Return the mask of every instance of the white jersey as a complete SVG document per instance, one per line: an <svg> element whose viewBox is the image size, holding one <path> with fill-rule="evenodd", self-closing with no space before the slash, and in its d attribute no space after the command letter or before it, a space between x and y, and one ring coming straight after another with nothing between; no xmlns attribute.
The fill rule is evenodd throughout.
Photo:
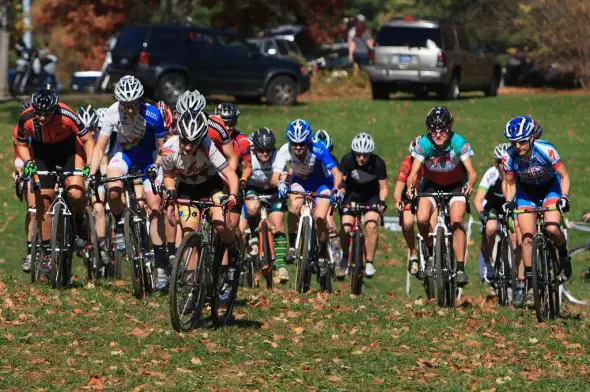
<svg viewBox="0 0 590 392"><path fill-rule="evenodd" d="M292 150L289 143L284 144L280 149L273 164L273 172L282 173L288 163L291 165L293 176L306 181L310 177L317 179L324 179L330 176L330 172L336 165L330 154L321 142L316 142L308 146L304 159L300 160Z"/></svg>
<svg viewBox="0 0 590 392"><path fill-rule="evenodd" d="M260 190L265 190L271 188L271 181L273 170L273 164L277 156L277 151L275 150L272 155L270 159L266 162L260 162L256 155L257 154L253 151L250 152L251 156L251 160L252 172L247 182L248 187L253 188Z"/></svg>
<svg viewBox="0 0 590 392"><path fill-rule="evenodd" d="M101 129L100 134L110 137L113 132L117 132L117 142L123 149L127 150L138 145L147 133L154 134L156 139L160 139L164 137L166 133L161 115L157 108L149 104L141 103L139 108L133 117L128 117L118 102L114 102L106 111L101 121L100 126Z"/></svg>
<svg viewBox="0 0 590 392"><path fill-rule="evenodd" d="M160 151L162 158L162 166L164 173L175 173L179 181L189 184L199 184L216 175L228 166L228 162L220 151L216 148L214 143L206 137L192 154L186 154L181 151L180 144L178 136L171 136L165 143Z"/></svg>

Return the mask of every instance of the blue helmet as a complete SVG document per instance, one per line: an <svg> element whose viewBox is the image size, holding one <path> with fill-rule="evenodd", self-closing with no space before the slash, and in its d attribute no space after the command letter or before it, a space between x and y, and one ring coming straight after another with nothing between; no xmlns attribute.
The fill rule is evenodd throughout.
<svg viewBox="0 0 590 392"><path fill-rule="evenodd" d="M317 131L313 137L314 144L315 142L319 142L323 144L330 153L333 149L333 143L332 139L328 133L327 131L321 129Z"/></svg>
<svg viewBox="0 0 590 392"><path fill-rule="evenodd" d="M535 121L531 117L527 116L519 116L510 120L506 125L504 131L504 136L510 141L520 141L529 139L535 135L535 131L537 126Z"/></svg>
<svg viewBox="0 0 590 392"><path fill-rule="evenodd" d="M296 119L290 123L286 129L286 136L287 140L291 143L299 143L310 142L312 139L312 129L310 125L307 121L300 119Z"/></svg>

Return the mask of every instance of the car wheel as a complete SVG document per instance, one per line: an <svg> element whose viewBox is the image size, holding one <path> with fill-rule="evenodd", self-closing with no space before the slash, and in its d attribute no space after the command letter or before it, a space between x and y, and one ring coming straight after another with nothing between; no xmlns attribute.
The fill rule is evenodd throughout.
<svg viewBox="0 0 590 392"><path fill-rule="evenodd" d="M280 105L287 106L295 104L297 97L297 86L294 80L288 77L283 76L272 79L267 88L266 97L268 102L273 105Z"/></svg>
<svg viewBox="0 0 590 392"><path fill-rule="evenodd" d="M172 72L164 75L159 79L156 88L156 92L157 98L166 102L169 104L174 105L182 93L187 90L188 86L186 77L180 73Z"/></svg>
<svg viewBox="0 0 590 392"><path fill-rule="evenodd" d="M498 78L496 74L493 74L489 84L485 91L485 95L489 97L492 97L497 96L498 92L499 84Z"/></svg>
<svg viewBox="0 0 590 392"><path fill-rule="evenodd" d="M443 99L448 100L454 100L458 98L460 94L459 83L459 79L457 74L453 74L449 83L443 90L442 94L441 94Z"/></svg>
<svg viewBox="0 0 590 392"><path fill-rule="evenodd" d="M383 83L379 83L373 82L372 84L371 82L373 100L385 100L389 99L390 90L389 90L387 85Z"/></svg>

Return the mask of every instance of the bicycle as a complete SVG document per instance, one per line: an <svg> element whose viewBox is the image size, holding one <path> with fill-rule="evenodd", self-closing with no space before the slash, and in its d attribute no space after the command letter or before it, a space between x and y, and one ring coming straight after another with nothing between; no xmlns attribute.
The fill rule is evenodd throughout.
<svg viewBox="0 0 590 392"><path fill-rule="evenodd" d="M558 274L559 268L559 262L557 256L556 247L546 234L544 230L544 213L551 211L561 211L557 206L547 207L527 209L516 209L512 211L515 215L532 213L530 214L536 214L536 232L533 237L532 250L532 269L531 284L533 292L534 307L537 319L540 323L548 318L558 318L560 314L560 287L563 282Z"/></svg>
<svg viewBox="0 0 590 392"><path fill-rule="evenodd" d="M83 263L86 267L88 280L93 281L97 280L104 276L103 271L104 270L102 260L100 256L100 251L93 209L90 201L85 210L85 217L87 237L88 239L86 246L79 252L79 256L83 259ZM87 200L92 201L92 188L87 189Z"/></svg>
<svg viewBox="0 0 590 392"><path fill-rule="evenodd" d="M412 204L413 211L415 211L418 198L423 197L431 197L435 199L438 211L436 224L429 236L433 237L433 254L435 271L433 277L428 276L424 259L425 245L423 237L418 235L419 243L420 265L421 272L425 275L424 281L428 299L430 299L436 296L439 307L455 307L457 295L456 274L456 263L455 256L452 244L453 240L453 235L449 228L450 226L449 204L452 197L461 197L465 198L466 204L466 213L470 212L467 196L460 192L449 192L435 191L437 192L419 193Z"/></svg>
<svg viewBox="0 0 590 392"><path fill-rule="evenodd" d="M350 281L351 293L355 295L360 295L362 290L362 284L364 276L364 252L365 248L364 243L364 234L362 228L362 218L366 212L375 211L375 205L366 205L354 202L349 203L351 204L342 205L341 208L346 209L353 215L354 221L349 235L352 237L351 246L348 263L350 274ZM384 227L384 221L383 214L380 212L380 225Z"/></svg>
<svg viewBox="0 0 590 392"><path fill-rule="evenodd" d="M104 183L122 181L124 190L125 202L125 210L122 219L124 228L125 252L128 261L131 267L131 278L134 294L137 299L143 299L146 295L155 291L155 270L153 267L153 262L154 258L151 241L149 235L149 221L142 215L143 209L139 206L139 202L135 191L135 182L139 179L144 178L146 174L140 173L123 175L118 177L104 178L97 182L95 186ZM115 226L121 222L114 222ZM117 252L123 250L117 248Z"/></svg>
<svg viewBox="0 0 590 392"><path fill-rule="evenodd" d="M275 256L273 244L273 234L268 219L268 212L271 206L271 200L275 197L272 195L258 195L255 199L260 201L260 221L257 228L254 233L248 234L252 239L254 235L258 234L258 249L252 249L257 253L251 254L247 253L245 260L245 271L247 275L244 279L250 287L258 287L259 283L255 278L257 273L260 272L264 278L266 282L267 289L272 289L273 281L273 265L275 260Z"/></svg>
<svg viewBox="0 0 590 392"><path fill-rule="evenodd" d="M43 273L41 266L41 263L48 258L46 250L42 245L41 235L36 216L37 211L35 205L34 205L27 208L27 213L31 215L32 224L31 235L31 247L30 251L31 261L31 268L30 275L31 283L39 282ZM26 178L15 171L14 180L15 191L17 197L22 203L26 190L30 183L30 178ZM40 190L40 185L37 181L31 184L33 192Z"/></svg>
<svg viewBox="0 0 590 392"><path fill-rule="evenodd" d="M200 325L202 314L207 298L210 304L212 323L219 327L226 325L232 314L236 296L238 283L234 282L232 296L225 305L218 299L220 295L226 279L221 276L221 258L226 248L213 227L207 210L212 207L219 207L219 204L209 201L195 201L178 199L176 204L182 204L197 208L200 212L200 218L198 230L190 233L184 237L177 251L171 274L169 294L169 307L172 326L178 332L188 331Z"/></svg>
<svg viewBox="0 0 590 392"><path fill-rule="evenodd" d="M509 234L509 223L506 215L502 213L492 217L498 220L497 240L494 246L494 276L492 284L497 291L498 305L503 306L511 306L513 295L516 289L516 280L514 252Z"/></svg>
<svg viewBox="0 0 590 392"><path fill-rule="evenodd" d="M57 288L68 287L70 283L73 253L73 243L75 239L75 235L72 228L74 224L73 219L68 200L64 196L66 186L65 182L68 176L82 176L81 170L68 171L64 171L62 167L56 165L55 170L49 171L37 171L36 176L55 176L57 188L56 195L50 207L48 212L51 216L50 253L50 275L49 280L52 287ZM31 270L36 272L35 280L38 281L42 260L42 258L37 265L37 257L35 257L35 267ZM33 189L40 189L40 185L36 183Z"/></svg>
<svg viewBox="0 0 590 392"><path fill-rule="evenodd" d="M296 252L295 256L297 267L296 290L300 293L309 291L311 283L311 274L315 270L320 286L320 290L330 293L333 291L332 285L334 277L334 272L335 264L329 261L332 265L330 269L326 264L320 265L319 260L316 262L319 249L319 242L315 227L315 220L313 219L312 212L315 198L331 199L331 196L314 192L309 192L289 191L288 194L302 195L304 199L304 203L301 209L295 246ZM329 212L333 214L333 206Z"/></svg>

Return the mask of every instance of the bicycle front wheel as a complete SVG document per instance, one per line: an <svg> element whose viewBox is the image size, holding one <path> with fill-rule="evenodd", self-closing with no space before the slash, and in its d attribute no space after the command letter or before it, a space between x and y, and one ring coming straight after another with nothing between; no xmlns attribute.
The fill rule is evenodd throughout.
<svg viewBox="0 0 590 392"><path fill-rule="evenodd" d="M551 244L547 250L547 258L548 272L547 277L549 284L549 298L550 316L555 319L560 317L560 293L559 288L561 283L559 277L557 273L559 270L559 265L555 247Z"/></svg>
<svg viewBox="0 0 590 392"><path fill-rule="evenodd" d="M444 234L444 230L442 227L438 227L436 235L435 260L435 268L436 292L437 302L440 307L446 306L445 289L446 282L445 281L446 257L446 251L444 242L445 238Z"/></svg>
<svg viewBox="0 0 590 392"><path fill-rule="evenodd" d="M259 257L262 274L266 282L267 289L272 289L273 280L272 257L272 234L269 229L267 222L262 222L261 224L260 237L259 235L261 250L260 259Z"/></svg>
<svg viewBox="0 0 590 392"><path fill-rule="evenodd" d="M67 272L65 266L65 261L67 257L66 253L67 229L67 225L62 204L56 204L54 207L54 215L52 216L50 244L51 248L50 266L51 270L50 279L51 286L55 288L60 288L64 286L65 277L64 276Z"/></svg>
<svg viewBox="0 0 590 392"><path fill-rule="evenodd" d="M501 256L500 265L502 274L498 287L502 294L504 300L500 301L500 295L499 298L499 305L504 306L511 306L513 295L516 289L516 271L515 266L514 251L512 247L512 243L509 237L505 237L501 239L500 248Z"/></svg>
<svg viewBox="0 0 590 392"><path fill-rule="evenodd" d="M363 271L364 264L363 261L364 249L361 232L358 229L355 233L353 238L352 251L351 253L353 258L351 265L352 270L351 279L351 293L354 295L361 295L362 291L362 283L364 274Z"/></svg>
<svg viewBox="0 0 590 392"><path fill-rule="evenodd" d="M100 256L100 252L96 227L93 211L90 207L87 207L85 213L85 219L87 227L88 243L86 246L84 261L87 269L88 280L98 280L103 274L103 269L102 260Z"/></svg>
<svg viewBox="0 0 590 392"><path fill-rule="evenodd" d="M301 233L299 248L296 255L297 267L296 288L299 293L302 293L309 290L310 273L308 268L308 264L311 260L312 252L312 234L309 229L308 225L304 223ZM308 286L306 291L306 286Z"/></svg>
<svg viewBox="0 0 590 392"><path fill-rule="evenodd" d="M143 257L142 250L140 246L139 237L140 233L136 231L136 226L133 221L133 216L130 211L126 211L124 218L124 233L126 245L126 254L131 271L131 278L134 294L137 299L143 299L146 295L146 291L144 283L144 278Z"/></svg>
<svg viewBox="0 0 590 392"><path fill-rule="evenodd" d="M548 318L549 310L548 270L547 258L542 239L538 236L533 239L532 252L532 276L531 280L532 286L535 311L538 321L541 322Z"/></svg>

